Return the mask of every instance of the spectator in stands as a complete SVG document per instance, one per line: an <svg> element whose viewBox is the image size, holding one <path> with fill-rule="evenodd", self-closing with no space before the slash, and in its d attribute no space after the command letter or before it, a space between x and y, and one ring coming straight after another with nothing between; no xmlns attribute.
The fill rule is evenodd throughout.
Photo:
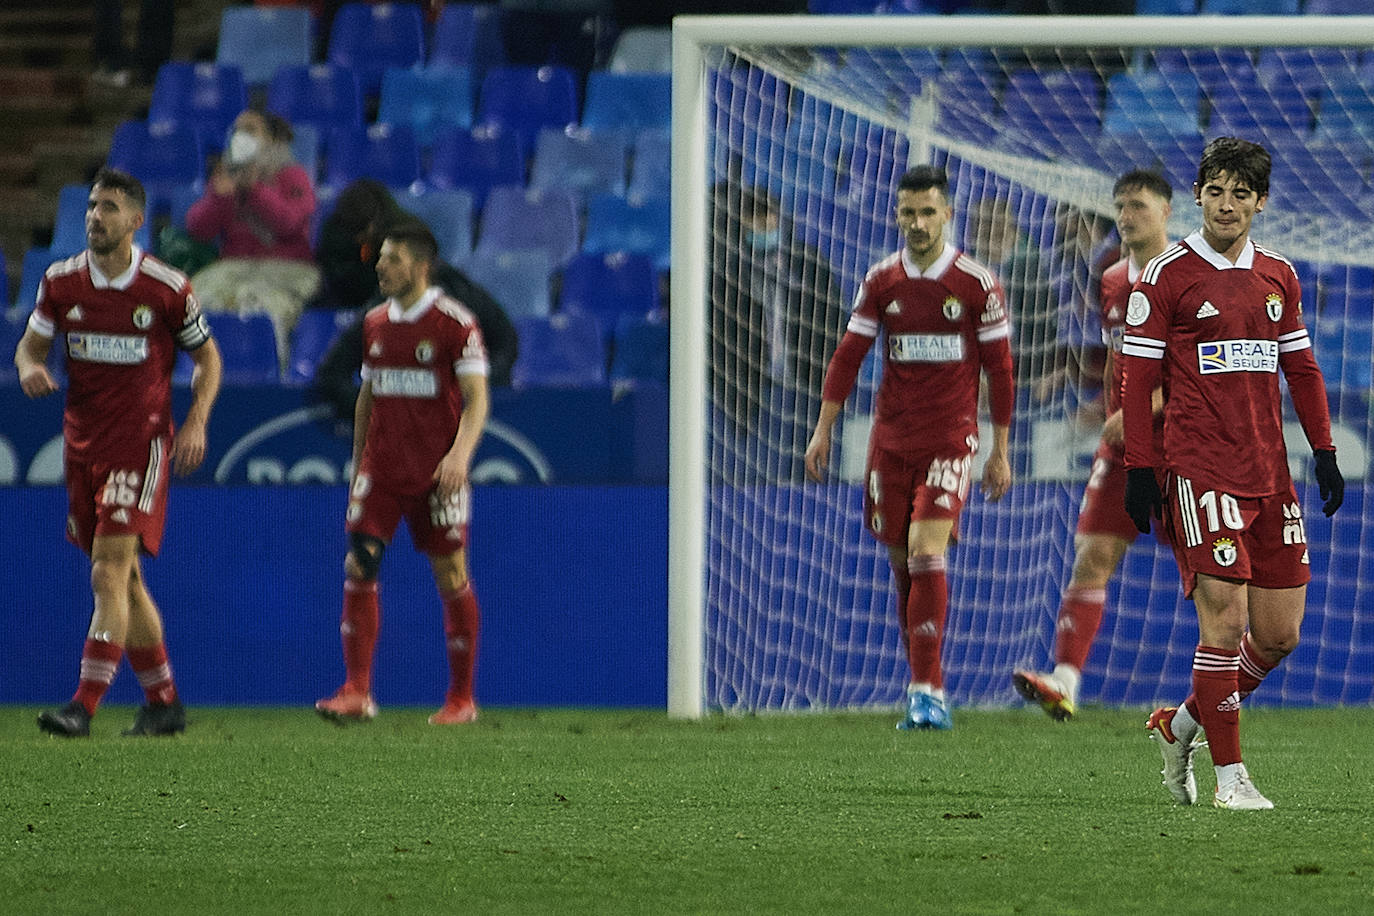
<svg viewBox="0 0 1374 916"><path fill-rule="evenodd" d="M96 82L116 88L126 88L134 75L130 66L136 67L138 82L152 84L161 64L170 59L173 41L175 0L140 0L136 49L131 60L124 44L123 14L124 0L97 0L95 7L95 22L93 55L97 70L91 76Z"/></svg>
<svg viewBox="0 0 1374 916"><path fill-rule="evenodd" d="M415 218L399 205L384 186L370 179L359 179L344 188L334 209L321 226L318 255L322 276L322 292L312 307L364 309L382 301L375 269L382 236L389 226ZM490 386L508 387L519 346L516 330L501 305L485 290L452 265L439 261L433 266L432 280L448 294L466 305L478 318L488 353ZM356 376L363 359L361 314L358 321L339 336L318 366L311 390L315 400L333 405L336 419L351 419L358 390Z"/></svg>
<svg viewBox="0 0 1374 916"><path fill-rule="evenodd" d="M286 120L270 112L246 110L235 120L225 153L214 167L206 193L188 209L186 220L188 234L199 241L218 243L220 258L197 273L193 280L205 310L269 314L276 332L279 358L284 366L289 352L289 337L304 305L320 288L320 271L314 262L309 235L316 202L309 174L291 155L292 128Z"/></svg>
<svg viewBox="0 0 1374 916"><path fill-rule="evenodd" d="M766 190L725 183L716 186L712 259L712 351L711 374L713 401L730 436L760 436L782 463L777 471L783 478L801 480L804 471L800 459L819 408L819 394L826 366L844 330L845 314L842 296L827 260L819 250L795 237L776 197Z"/></svg>

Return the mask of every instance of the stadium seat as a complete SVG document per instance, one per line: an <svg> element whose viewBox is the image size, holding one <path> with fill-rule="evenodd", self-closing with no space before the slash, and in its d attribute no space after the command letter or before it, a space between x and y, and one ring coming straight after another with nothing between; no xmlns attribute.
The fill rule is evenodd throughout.
<svg viewBox="0 0 1374 916"><path fill-rule="evenodd" d="M52 261L68 257L86 248L85 217L91 188L84 184L67 184L60 189L52 241L48 251ZM134 243L146 250L150 250L150 220L145 213L145 222L135 233ZM192 190L199 193L194 185L189 185Z"/></svg>
<svg viewBox="0 0 1374 916"><path fill-rule="evenodd" d="M1107 97L1103 119L1103 130L1107 133L1133 133L1151 136L1164 135L1188 135L1199 132L1199 87L1196 79L1189 73L1123 72L1110 76L1107 83Z"/></svg>
<svg viewBox="0 0 1374 916"><path fill-rule="evenodd" d="M1062 156L1082 147L1084 140L1094 141L1101 132L1102 89L1095 71L1083 67L1043 72L1032 69L1018 70L1012 73L1003 97L1003 106L1006 122L1018 135L1016 139L1029 144L1035 152L1052 157Z"/></svg>
<svg viewBox="0 0 1374 916"><path fill-rule="evenodd" d="M626 28L616 37L608 67L609 71L622 73L637 72L666 73L671 71L672 57L672 46L671 29L666 27L632 26Z"/></svg>
<svg viewBox="0 0 1374 916"><path fill-rule="evenodd" d="M171 61L159 67L152 92L148 117L149 121L171 121L193 125L200 131L207 152L216 153L223 149L229 129L234 120L247 106L247 90L242 73L236 65Z"/></svg>
<svg viewBox="0 0 1374 916"><path fill-rule="evenodd" d="M1203 15L1297 15L1301 12L1299 0L1201 0L1199 13Z"/></svg>
<svg viewBox="0 0 1374 916"><path fill-rule="evenodd" d="M1257 75L1261 85L1269 88L1280 80L1293 86L1314 102L1326 85L1339 85L1356 82L1359 62L1359 49L1352 48L1268 47L1260 50L1256 66Z"/></svg>
<svg viewBox="0 0 1374 916"><path fill-rule="evenodd" d="M1220 86L1252 84L1257 78L1256 64L1248 49L1233 47L1170 47L1155 49L1150 55L1151 66L1147 68L1170 77L1177 75L1190 77L1196 81L1204 96Z"/></svg>
<svg viewBox="0 0 1374 916"><path fill-rule="evenodd" d="M671 137L669 131L651 130L638 133L633 140L629 180L626 192L629 197L666 197L670 195L671 175L670 163Z"/></svg>
<svg viewBox="0 0 1374 916"><path fill-rule="evenodd" d="M352 326L360 318L358 310L346 309L305 309L291 334L291 352L285 378L288 383L304 384L312 380L319 362L342 331Z"/></svg>
<svg viewBox="0 0 1374 916"><path fill-rule="evenodd" d="M287 119L294 127L313 125L322 137L335 127L362 126L363 108L357 76L351 68L326 64L280 68L268 87L267 108Z"/></svg>
<svg viewBox="0 0 1374 916"><path fill-rule="evenodd" d="M610 380L613 386L634 386L646 383L667 386L669 376L669 330L666 318L660 311L644 315L625 314L621 316L615 330L613 353L610 372Z"/></svg>
<svg viewBox="0 0 1374 916"><path fill-rule="evenodd" d="M45 272L53 261L49 248L45 247L30 247L24 253L21 264L21 280L14 308L27 312L33 311L39 287Z"/></svg>
<svg viewBox="0 0 1374 916"><path fill-rule="evenodd" d="M226 313L211 312L204 315L221 353L224 367L223 381L227 384L248 385L279 382L280 376L275 336L271 319L265 314L238 315Z"/></svg>
<svg viewBox="0 0 1374 916"><path fill-rule="evenodd" d="M940 50L935 48L912 47L908 48L847 48L844 53L843 66L850 71L880 98L891 98L898 95L919 95L945 72Z"/></svg>
<svg viewBox="0 0 1374 916"><path fill-rule="evenodd" d="M966 55L957 49L950 53L945 74L938 79L936 88L937 108L937 126L943 131L959 138L987 145L996 138L998 125L996 92L993 79L984 68L978 55Z"/></svg>
<svg viewBox="0 0 1374 916"><path fill-rule="evenodd" d="M471 128L473 113L473 88L470 73L463 69L388 69L383 78L377 122L408 126L414 131L421 146L428 149L440 133L455 128Z"/></svg>
<svg viewBox="0 0 1374 916"><path fill-rule="evenodd" d="M360 90L365 98L378 96L386 69L423 66L425 60L424 19L421 7L417 3L397 2L375 3L351 2L341 5L333 19L326 57L328 63L351 67L358 76Z"/></svg>
<svg viewBox="0 0 1374 916"><path fill-rule="evenodd" d="M216 55L216 63L236 65L241 69L244 82L250 87L267 85L280 67L308 65L311 61L313 24L310 10L304 7L263 7L238 6L225 8L222 13Z"/></svg>
<svg viewBox="0 0 1374 916"><path fill-rule="evenodd" d="M452 68L469 70L475 85L480 85L488 69L506 64L505 51L502 36L502 10L498 4L445 3L434 28L432 47L428 62L429 69Z"/></svg>
<svg viewBox="0 0 1374 916"><path fill-rule="evenodd" d="M550 289L552 268L546 256L538 251L516 252L489 254L476 253L460 266L469 278L487 290L501 305L512 321L525 317L542 317L550 314L552 299Z"/></svg>
<svg viewBox="0 0 1374 916"><path fill-rule="evenodd" d="M180 188L202 188L205 168L205 157L200 131L188 124L172 122L125 121L116 128L107 158L107 165L129 172L143 183L148 196L149 213L155 216L170 209L170 200Z"/></svg>
<svg viewBox="0 0 1374 916"><path fill-rule="evenodd" d="M558 267L568 262L578 249L580 219L574 194L560 189L527 189L517 186L504 185L492 188L482 209L476 252L480 254L491 255L514 251L535 251L541 253L553 267Z"/></svg>
<svg viewBox="0 0 1374 916"><path fill-rule="evenodd" d="M299 124L292 127L293 137L290 148L293 158L302 166L313 181L318 178L321 155L322 142L320 130L313 124Z"/></svg>
<svg viewBox="0 0 1374 916"><path fill-rule="evenodd" d="M1349 142L1358 139L1366 141L1374 140L1374 90L1360 82L1325 86L1319 97L1314 136L1321 141Z"/></svg>
<svg viewBox="0 0 1374 916"><path fill-rule="evenodd" d="M419 194L408 194L397 198L397 202L405 209L424 221L434 234L439 247L440 258L451 264L461 264L470 256L473 246L474 203L472 193L462 189L440 190L428 189Z"/></svg>
<svg viewBox="0 0 1374 916"><path fill-rule="evenodd" d="M1368 15L1370 11L1367 0L1305 0L1303 10L1306 15L1334 16L1339 15Z"/></svg>
<svg viewBox="0 0 1374 916"><path fill-rule="evenodd" d="M633 200L613 195L602 195L591 200L588 207L586 233L581 250L590 253L606 253L619 251L649 255L658 270L668 270L670 258L670 233L671 227L669 201L661 198L640 200Z"/></svg>
<svg viewBox="0 0 1374 916"><path fill-rule="evenodd" d="M571 311L543 317L528 317L515 321L521 345L512 372L513 387L585 388L606 385L606 350L598 322L591 316Z"/></svg>
<svg viewBox="0 0 1374 916"><path fill-rule="evenodd" d="M388 186L393 192L417 186L421 179L420 150L415 134L409 127L401 125L375 124L365 128L339 128L330 133L327 146L324 184L334 189L341 189L358 178L370 178Z"/></svg>
<svg viewBox="0 0 1374 916"><path fill-rule="evenodd" d="M659 279L653 263L648 255L623 252L611 252L604 254L579 254L564 269L558 301L559 311L579 311L596 317L608 339L615 330L622 315L643 316L658 308Z"/></svg>
<svg viewBox="0 0 1374 916"><path fill-rule="evenodd" d="M538 66L507 66L491 68L484 77L479 102L479 124L499 124L514 132L519 141L522 157L529 158L538 130L547 127L563 128L578 123L580 110L576 77L571 69L555 65Z"/></svg>
<svg viewBox="0 0 1374 916"><path fill-rule="evenodd" d="M584 127L596 130L624 129L639 130L654 128L669 129L671 122L671 76L663 73L626 73L601 70L592 72L588 78L586 99L581 122Z"/></svg>
<svg viewBox="0 0 1374 916"><path fill-rule="evenodd" d="M1361 211L1361 198L1366 193L1364 158L1352 148L1337 146L1312 146L1302 141L1275 142L1271 137L1267 142L1271 157L1270 198L1271 206L1306 215L1332 214L1362 221L1367 218Z"/></svg>
<svg viewBox="0 0 1374 916"><path fill-rule="evenodd" d="M16 385L18 381L18 372L12 358L27 326L27 321L31 312L31 307L27 309L17 308L0 310L0 352L7 354L7 358L0 360L0 385Z"/></svg>
<svg viewBox="0 0 1374 916"><path fill-rule="evenodd" d="M1267 143L1306 137L1312 127L1312 106L1296 84L1277 73L1266 88L1255 78L1215 86L1209 94L1210 118L1206 134L1212 136L1260 137Z"/></svg>
<svg viewBox="0 0 1374 916"><path fill-rule="evenodd" d="M1314 325L1313 344L1316 357L1330 388L1367 393L1374 384L1371 369L1370 353L1374 351L1374 334L1371 330L1372 319L1369 304L1374 294L1374 269L1360 266L1330 265L1319 272L1319 289L1323 290L1308 320Z"/></svg>
<svg viewBox="0 0 1374 916"><path fill-rule="evenodd" d="M1136 0L1135 10L1137 15L1148 16L1175 15L1196 15L1198 0Z"/></svg>
<svg viewBox="0 0 1374 916"><path fill-rule="evenodd" d="M627 149L625 134L620 131L596 131L586 128L569 127L564 129L544 128L539 132L532 162L530 187L570 190L584 200L599 194L624 194L626 189Z"/></svg>
<svg viewBox="0 0 1374 916"><path fill-rule="evenodd" d="M474 206L480 211L491 188L500 185L523 185L525 181L525 165L518 139L514 133L498 125L485 125L469 130L453 130L440 133L432 147L426 179L432 187L440 189L462 188L472 194Z"/></svg>

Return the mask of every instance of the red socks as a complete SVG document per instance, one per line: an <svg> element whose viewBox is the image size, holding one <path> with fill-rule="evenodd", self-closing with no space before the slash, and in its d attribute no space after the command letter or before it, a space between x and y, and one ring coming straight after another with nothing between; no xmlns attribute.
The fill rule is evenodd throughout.
<svg viewBox="0 0 1374 916"><path fill-rule="evenodd" d="M915 555L908 558L908 569L911 584L906 606L906 615L909 661L912 673L912 682L928 684L937 689L943 686L940 656L948 605L948 594L945 558L941 555Z"/></svg>
<svg viewBox="0 0 1374 916"><path fill-rule="evenodd" d="M1070 586L1064 594L1057 618L1056 633L1056 663L1069 664L1080 671L1084 669L1092 644L1100 625L1106 596L1106 589Z"/></svg>
<svg viewBox="0 0 1374 916"><path fill-rule="evenodd" d="M177 700L177 694L164 642L152 646L128 647L127 652L130 663L144 691L147 703L151 705L169 705Z"/></svg>
<svg viewBox="0 0 1374 916"><path fill-rule="evenodd" d="M115 677L124 649L119 645L87 638L84 644L81 660L78 688L72 699L82 704L89 715L94 716L97 708Z"/></svg>
<svg viewBox="0 0 1374 916"><path fill-rule="evenodd" d="M473 702L473 679L478 642L480 619L479 606L470 582L458 591L441 595L447 651L451 676L450 686L446 700L457 702Z"/></svg>
<svg viewBox="0 0 1374 916"><path fill-rule="evenodd" d="M380 617L377 581L361 582L346 578L345 584L342 617L340 630L347 676L346 687L365 694L370 691L370 679Z"/></svg>
<svg viewBox="0 0 1374 916"><path fill-rule="evenodd" d="M1206 733L1210 752L1214 765L1221 766L1240 762L1239 714L1241 699L1238 687L1239 653L1231 650L1199 645L1195 652L1193 667L1193 685L1197 712L1193 714Z"/></svg>
<svg viewBox="0 0 1374 916"><path fill-rule="evenodd" d="M1251 642L1250 634L1248 632L1243 635L1239 652L1239 665L1237 677L1237 693L1243 702L1259 685L1269 672L1275 668L1277 663L1271 663L1259 656ZM1201 722L1197 701L1195 695L1188 697L1185 703L1189 713L1196 721Z"/></svg>

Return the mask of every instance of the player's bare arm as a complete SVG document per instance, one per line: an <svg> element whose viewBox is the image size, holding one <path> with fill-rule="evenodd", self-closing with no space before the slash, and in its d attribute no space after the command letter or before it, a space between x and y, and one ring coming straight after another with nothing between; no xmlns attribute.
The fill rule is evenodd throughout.
<svg viewBox="0 0 1374 916"><path fill-rule="evenodd" d="M58 389L56 382L46 367L46 360L52 345L52 340L36 333L30 327L24 333L16 349L14 360L18 372L21 388L27 397L36 398L55 393Z"/></svg>
<svg viewBox="0 0 1374 916"><path fill-rule="evenodd" d="M490 409L486 375L470 373L458 376L458 383L463 395L464 406L453 445L440 461L434 472L434 480L438 486L440 497L446 499L460 492L467 485L472 457L480 440Z"/></svg>
<svg viewBox="0 0 1374 916"><path fill-rule="evenodd" d="M192 387L192 401L184 421L173 437L171 456L175 473L182 476L192 473L203 461L207 451L207 429L210 414L220 389L222 378L222 359L215 341L211 339L188 353L193 363Z"/></svg>
<svg viewBox="0 0 1374 916"><path fill-rule="evenodd" d="M804 461L807 477L815 482L823 480L828 467L831 448L832 430L842 406L840 402L823 400L817 424L804 454Z"/></svg>
<svg viewBox="0 0 1374 916"><path fill-rule="evenodd" d="M361 458L370 422L373 400L371 381L367 380L362 383L355 405L352 453L351 462L355 474L360 464Z"/></svg>

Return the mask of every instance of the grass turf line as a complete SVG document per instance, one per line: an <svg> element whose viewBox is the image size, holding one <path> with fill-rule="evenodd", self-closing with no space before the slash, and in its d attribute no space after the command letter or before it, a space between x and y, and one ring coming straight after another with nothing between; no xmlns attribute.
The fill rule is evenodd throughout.
<svg viewBox="0 0 1374 916"><path fill-rule="evenodd" d="M893 713L713 718L691 724L646 711L485 710L476 726L441 730L425 725L426 710L386 709L375 723L339 729L297 709L192 709L188 734L174 739L120 739L133 710L103 709L88 741L59 740L37 733L33 707L0 707L0 770L4 775L0 913L436 913L1113 913L1368 912L1374 909L1374 792L1365 776L1374 748L1371 709L1246 710L1245 747L1255 782L1278 806L1272 813L1174 807L1158 782L1159 755L1143 729L1145 710L1088 708L1067 726L1050 723L1037 709L957 712L954 732L897 733ZM1207 804L1214 784L1205 751L1199 756L1199 794Z"/></svg>

